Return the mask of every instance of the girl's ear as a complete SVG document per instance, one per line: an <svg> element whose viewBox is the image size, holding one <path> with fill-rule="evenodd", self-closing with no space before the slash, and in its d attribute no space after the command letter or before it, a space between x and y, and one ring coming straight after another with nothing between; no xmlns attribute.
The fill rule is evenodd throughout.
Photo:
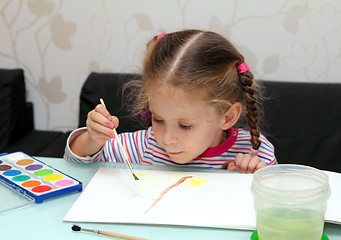
<svg viewBox="0 0 341 240"><path fill-rule="evenodd" d="M226 130L232 127L238 120L241 114L242 110L242 104L239 102L235 102L223 116L224 118L222 126L221 124L221 129Z"/></svg>

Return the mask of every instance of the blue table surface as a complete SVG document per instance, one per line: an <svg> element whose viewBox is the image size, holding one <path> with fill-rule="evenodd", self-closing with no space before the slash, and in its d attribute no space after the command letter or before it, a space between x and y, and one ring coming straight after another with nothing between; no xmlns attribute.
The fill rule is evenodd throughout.
<svg viewBox="0 0 341 240"><path fill-rule="evenodd" d="M117 239L115 238L84 232L75 232L70 229L74 223L62 221L64 217L81 193L76 192L46 200L40 204L33 203L15 210L8 211L0 214L0 240L33 239L39 240L40 239L48 240L59 239L57 240L80 239L84 240L91 239ZM130 224L98 223L75 223L83 228L96 229L156 240L171 240L194 239L198 240L233 239L237 240L242 239L249 239L253 231L247 230L236 230L232 229L192 227ZM84 189L97 171L99 167L116 167L121 168L127 166L117 163L102 163L80 164L69 162L63 159L53 158L38 157L36 158L55 168L81 181ZM341 225L326 223L324 231L330 240L337 239L341 239ZM180 168L148 167L139 165L134 168L146 169L181 170ZM193 169L186 168L182 170L188 171Z"/></svg>

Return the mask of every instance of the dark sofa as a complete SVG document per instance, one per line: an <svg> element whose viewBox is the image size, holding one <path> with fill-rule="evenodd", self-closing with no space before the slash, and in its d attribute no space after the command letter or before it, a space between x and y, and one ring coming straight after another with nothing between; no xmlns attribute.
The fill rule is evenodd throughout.
<svg viewBox="0 0 341 240"><path fill-rule="evenodd" d="M341 114L341 84L333 83L311 83L289 82L263 81L266 97L264 107L266 125L265 130L270 141L274 144L276 156L279 163L292 163L308 165L321 169L330 171L341 172L341 159L339 155L341 148Z"/></svg>
<svg viewBox="0 0 341 240"><path fill-rule="evenodd" d="M0 69L0 127L0 153L9 152L22 151L30 155L35 156L58 157L62 157L66 140L67 134L60 131L50 131L36 130L34 127L34 122L33 113L34 109L32 103L26 101L26 93L24 73L23 69Z"/></svg>
<svg viewBox="0 0 341 240"><path fill-rule="evenodd" d="M333 171L341 173L341 160L338 153L341 148L341 126L337 124L341 123L341 108L339 105L341 102L341 84L335 83L306 83L294 82L260 81L264 88L265 99L264 100L264 121L262 125L263 132L274 145L277 159L279 163L291 163L309 165L320 169ZM132 79L140 79L141 75L129 74L103 73L91 73L85 81L80 94L80 99L79 126L85 126L87 113L95 107L99 103L99 99L103 98L110 113L119 117L120 122L117 132L134 131L145 127L139 120L130 117L127 107L126 100L122 95L122 85L126 82ZM48 148L50 153L55 151L54 154L60 156L64 150L63 145L68 134L62 133L63 139L59 139L59 149ZM28 149L23 144L22 149ZM39 141L35 143L40 145Z"/></svg>

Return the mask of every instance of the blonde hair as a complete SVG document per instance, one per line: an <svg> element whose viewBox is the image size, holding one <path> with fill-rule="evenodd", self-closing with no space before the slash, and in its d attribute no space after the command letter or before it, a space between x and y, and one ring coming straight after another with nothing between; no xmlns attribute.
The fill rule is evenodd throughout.
<svg viewBox="0 0 341 240"><path fill-rule="evenodd" d="M222 114L226 112L234 102L240 102L245 105L251 136L251 143L256 151L261 143L259 138L260 134L258 127L258 101L256 84L250 71L242 73L238 73L237 66L244 62L243 56L239 52L226 38L214 32L197 30L184 30L179 32L168 33L159 38L156 36L148 43L143 63L143 67L141 87L137 96L135 110L148 109L148 92L159 83L167 83L174 87L178 87L184 89L190 97L198 97L215 107L218 113Z"/></svg>

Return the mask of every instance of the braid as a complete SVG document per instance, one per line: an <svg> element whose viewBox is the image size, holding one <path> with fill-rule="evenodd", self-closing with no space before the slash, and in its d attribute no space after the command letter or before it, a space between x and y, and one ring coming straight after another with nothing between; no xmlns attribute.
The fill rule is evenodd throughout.
<svg viewBox="0 0 341 240"><path fill-rule="evenodd" d="M262 141L258 138L260 137L260 132L258 126L258 120L257 95L256 84L254 80L253 79L253 74L249 71L247 71L247 72L239 74L239 77L243 87L244 93L244 97L246 104L246 106L248 122L250 129L251 137L251 141L253 148L253 149L258 150Z"/></svg>

